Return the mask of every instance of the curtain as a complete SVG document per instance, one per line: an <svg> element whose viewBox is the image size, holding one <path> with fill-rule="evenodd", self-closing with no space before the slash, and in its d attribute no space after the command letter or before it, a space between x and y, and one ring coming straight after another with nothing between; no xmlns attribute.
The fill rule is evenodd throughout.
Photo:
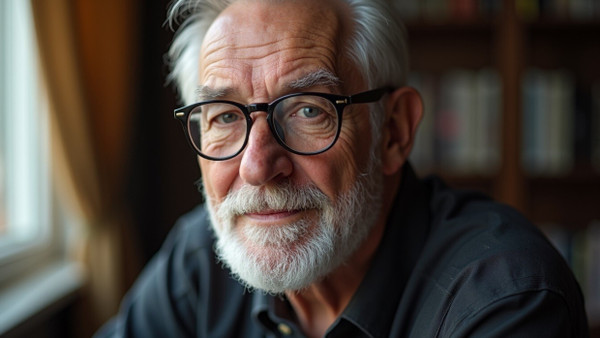
<svg viewBox="0 0 600 338"><path fill-rule="evenodd" d="M83 294L86 313L81 319L87 322L88 330L93 330L117 311L119 301L139 267L135 258L135 242L130 238L128 228L129 217L123 190L129 144L128 130L131 126L135 68L134 63L137 32L136 2L119 0L90 1L48 0L31 0L36 26L42 72L50 101L54 184L61 201L76 209L83 222L79 231L82 235L75 252L87 271L88 282Z"/></svg>

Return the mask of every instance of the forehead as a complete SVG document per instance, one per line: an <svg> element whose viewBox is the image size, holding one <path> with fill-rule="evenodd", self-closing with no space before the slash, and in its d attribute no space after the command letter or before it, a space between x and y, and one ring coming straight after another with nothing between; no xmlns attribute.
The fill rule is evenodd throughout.
<svg viewBox="0 0 600 338"><path fill-rule="evenodd" d="M200 85L231 87L245 84L252 85L254 91L263 87L267 91L286 81L291 81L318 69L324 69L336 74L339 61L339 42L346 29L340 14L341 9L331 1L271 1L241 0L228 7L215 21L209 29L204 40L200 57Z"/></svg>

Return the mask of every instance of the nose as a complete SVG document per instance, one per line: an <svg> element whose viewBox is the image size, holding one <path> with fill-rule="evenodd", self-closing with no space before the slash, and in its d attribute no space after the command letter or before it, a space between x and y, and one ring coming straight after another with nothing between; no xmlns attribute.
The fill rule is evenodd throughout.
<svg viewBox="0 0 600 338"><path fill-rule="evenodd" d="M293 170L293 164L290 157L290 153L278 144L271 132L264 114L259 114L264 116L255 117L248 139L248 143L242 155L239 171L239 175L246 183L256 186L260 186L290 176Z"/></svg>

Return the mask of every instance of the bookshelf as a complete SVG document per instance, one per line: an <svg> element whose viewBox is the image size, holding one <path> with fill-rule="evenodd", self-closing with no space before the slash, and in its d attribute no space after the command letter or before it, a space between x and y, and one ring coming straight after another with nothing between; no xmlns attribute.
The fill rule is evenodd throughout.
<svg viewBox="0 0 600 338"><path fill-rule="evenodd" d="M600 9L600 1L586 0L430 0L426 1L402 1L409 41L412 74L410 82L423 93L426 112L432 120L421 124L422 140L418 139L412 159L418 172L439 174L453 186L484 191L496 199L515 207L546 231L573 267L585 294L593 337L600 337L600 280L595 280L600 274L600 137ZM482 153L496 154L499 163L487 167L479 165L478 155L465 158L465 153L477 153L472 143L483 143L477 136L449 141L438 135L457 129L446 125L485 126L470 121L481 118L481 110L486 110L488 131L498 130L497 142ZM442 106L453 103L443 98L449 94L472 102L468 105L458 106L453 110L474 110L452 118L446 117ZM485 83L465 79L476 78L483 72L497 74L497 89L492 81L487 94L477 92ZM447 153L468 165L448 171ZM496 110L481 103L497 101ZM459 74L459 80L448 81L449 74ZM456 144L468 150L455 150Z"/></svg>

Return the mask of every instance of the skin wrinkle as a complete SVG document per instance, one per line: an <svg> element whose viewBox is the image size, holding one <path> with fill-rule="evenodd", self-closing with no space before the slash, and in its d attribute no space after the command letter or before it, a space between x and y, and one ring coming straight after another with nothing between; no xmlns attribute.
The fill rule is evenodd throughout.
<svg viewBox="0 0 600 338"><path fill-rule="evenodd" d="M314 58L319 60L319 53L317 53L321 47L312 46L300 47L295 47L289 46L291 47L282 47L276 50L273 50L263 55L259 55L252 57L246 57L245 60L255 61L259 61L267 59L271 56L285 52L291 50L296 50L300 49L309 50L315 54ZM241 49L240 47L239 51L245 51L251 49L255 48L247 48ZM324 52L322 56L327 55ZM256 47L257 50L261 47Z"/></svg>
<svg viewBox="0 0 600 338"><path fill-rule="evenodd" d="M341 149L344 154L343 158L349 156L354 156L351 150L352 144L356 144L358 137L359 136L352 132L346 133L344 131L344 125L342 122L342 130L339 137L338 142L345 143L346 146ZM367 163L363 168L360 168L358 163L354 162L349 163L345 161L340 161L335 164L338 166L344 166L351 165L353 170L360 175L367 171L366 170L368 165ZM344 188L345 191L349 188L350 182ZM345 137L342 137L342 133L344 133Z"/></svg>
<svg viewBox="0 0 600 338"><path fill-rule="evenodd" d="M326 92L329 90L320 90L317 88L327 88L333 92L332 89L339 87L341 80L331 72L323 69L316 70L318 71L310 72L301 78L291 81L283 87L289 88L290 92L303 91L309 91ZM234 89L229 87L219 88L211 88L208 86L200 85L197 90L197 102L212 100L225 99L235 93ZM349 111L352 107L347 107L345 111Z"/></svg>
<svg viewBox="0 0 600 338"><path fill-rule="evenodd" d="M261 101L243 100L238 99L245 96L235 87L227 87L229 86L217 87L214 89L210 89L211 87L207 85L200 86L200 88L209 88L209 94L211 92L219 94L222 90L224 95L213 96L209 95L209 98L216 99L220 99L229 98L233 100L237 98L239 102L253 103L260 102L271 102L278 97L298 91L324 91L322 90L318 90L319 87L327 88L326 92L340 85L342 81L338 79L339 83L336 85L332 85L331 81L323 82L316 82L310 87L299 88L292 85L292 83L301 80L303 76L282 85L281 87L284 91L276 90L281 94ZM274 78L282 78L287 77L287 73L278 73L280 74ZM205 83L211 81L211 77L208 77ZM220 69L230 69L227 67L223 67ZM271 79L268 76L265 80ZM326 71L332 74L334 72ZM306 61L306 58L301 61ZM234 71L230 72L234 74Z"/></svg>
<svg viewBox="0 0 600 338"><path fill-rule="evenodd" d="M222 37L215 41L207 43L208 44L201 49L204 51L211 51L211 53L203 56L205 57L213 53L216 53L227 48L236 51L240 51L257 49L261 49L265 47L272 47L267 50L274 50L274 52L283 51L290 49L301 48L309 49L314 48L322 48L327 49L330 53L334 50L325 46L316 46L314 42L315 40L320 39L328 42L333 46L337 45L333 39L330 39L326 34L313 34L312 38L289 37L278 39L273 41L265 42L261 44L254 44L246 46L228 46L226 40L222 47L216 46L218 47L210 48L214 45L218 45L219 42L223 42L228 37ZM299 45L293 45L297 41L304 41L304 43ZM274 48L271 46L275 45L279 46L284 43L283 47ZM263 57L255 57L259 59ZM289 45L289 47L284 46Z"/></svg>
<svg viewBox="0 0 600 338"><path fill-rule="evenodd" d="M203 48L201 68L204 68L204 74L216 72L221 67L217 66L224 56L236 59L240 52L245 52L244 56L245 62L235 65L236 68L226 71L230 74L244 74L244 69L240 67L253 61L260 61L252 65L253 68L280 69L276 65L287 62L293 65L299 60L303 61L308 58L295 57L297 53L288 53L287 59L281 60L275 60L291 50L286 47L281 44L292 46L292 51L294 44L291 42L304 42L294 50L301 51L310 51L310 59L315 60L316 63L321 63L323 68L329 69L333 69L335 51L330 48L323 48L323 42L331 42L326 40L320 42L318 47L312 39L292 39L292 41L287 43L282 43L283 39L277 39L275 44L272 49L265 52L251 47L264 44L252 44L248 46L241 47L237 47L235 39L220 36L216 39L224 46L218 46L218 43L207 43L211 48ZM261 78L266 82L270 80L264 74L257 74L256 77ZM281 78L286 74L278 73L273 78ZM205 84L211 80L210 75L202 82ZM235 43L227 49L227 44L222 41ZM271 64L275 64L275 67L264 67ZM224 67L232 67L230 64ZM251 71L252 75L256 72ZM233 55L228 55L232 52ZM253 52L258 55L253 55Z"/></svg>
<svg viewBox="0 0 600 338"><path fill-rule="evenodd" d="M335 61L327 55L333 52L330 51L326 52L313 47L299 48L293 48L289 48L275 51L264 56L249 57L245 58L246 64L250 63L247 61L259 61L255 65L255 67L262 67L271 62L274 62L269 58L274 58L275 56L285 52L289 50L309 50L312 56L309 58L290 58L285 61L287 62L294 63L299 60L312 59L316 60L327 65L326 69L327 68L334 69L333 65ZM204 68L207 71L211 71L212 68L217 67L216 70L220 67L214 66L214 62L217 62L221 60L218 56L214 58L215 61L208 59ZM324 59L328 62L323 62Z"/></svg>
<svg viewBox="0 0 600 338"><path fill-rule="evenodd" d="M341 85L341 80L331 72L324 69L319 69L303 76L298 79L290 81L287 85L283 86L293 92L298 91L320 91L314 88L324 87L330 89L337 88ZM229 87L217 88L212 88L205 85L201 85L196 89L198 100L198 102L210 100L225 99L230 96L235 92L234 88ZM350 110L350 106L345 110Z"/></svg>
<svg viewBox="0 0 600 338"><path fill-rule="evenodd" d="M329 49L329 52L335 52L330 48L326 48L329 46L317 45L316 46L315 41L323 41L332 46L337 46L336 39L331 39L330 36L336 36L337 31L331 34L325 33L312 33L307 30L298 30L294 33L309 35L311 37L295 37L288 35L276 40L242 46L232 46L228 43L233 42L231 36L223 36L213 41L207 42L202 48L203 51L211 51L207 54L203 54L201 59L225 49L236 51L255 50L265 49L274 51L263 56L257 56L256 58L263 58L274 52L289 50L289 49L304 48L308 49L315 48L322 48ZM235 36L238 34L234 33L230 34ZM302 42L304 43L296 44L298 42ZM217 45L216 48L212 46Z"/></svg>
<svg viewBox="0 0 600 338"><path fill-rule="evenodd" d="M313 36L309 38L299 37L287 37L267 42L260 44L254 44L246 46L241 47L229 47L234 51L250 49L261 49L267 47L272 47L266 49L271 50L275 50L275 52L281 51L285 51L291 49L302 48L306 49L317 48L329 49L327 50L334 51L326 46L319 46L315 45L314 40L321 40L328 41L331 45L335 45L335 41L331 39L325 34L313 34ZM274 48L271 46L275 45L279 46L283 43L283 47ZM298 41L305 43L298 45L293 44ZM214 42L208 45L216 44ZM224 36L222 39L226 39Z"/></svg>
<svg viewBox="0 0 600 338"><path fill-rule="evenodd" d="M286 22L285 25L291 28L280 38L264 42L260 40L281 23L277 19L265 18L266 13L259 12L255 15L259 18L268 19L269 25L263 25L263 32L258 42L250 44L245 40L243 48L238 46L238 36L243 33L236 21L230 18L218 18L213 24L217 36L211 41L205 39L200 59L202 63L200 69L204 68L204 74L214 71L212 63L217 62L223 57L235 57L245 51L244 58L247 63L252 60L261 60L260 64L254 64L253 67L261 67L275 62L273 69L278 69L277 64L283 62L290 62L294 64L296 60L270 60L274 57L280 56L289 50L288 46L292 46L293 49L300 50L304 49L311 52L312 57L315 61L323 64L323 68L335 70L336 52L332 49L338 45L331 37L339 36L339 19L331 12L325 12L312 20L322 19L332 23L329 29L316 31L304 29L296 22ZM239 68L230 70L230 74L243 74L244 70ZM255 74L258 79L262 77L265 82L270 81L262 74ZM220 53L224 48L233 53L233 56L225 52ZM281 78L283 74L276 74L273 78ZM258 50L257 47L265 47L266 51ZM278 31L274 31L274 36L280 35ZM255 80L253 75L249 80ZM201 83L207 84L207 80ZM231 27L235 28L231 32ZM208 33L211 34L211 28Z"/></svg>

